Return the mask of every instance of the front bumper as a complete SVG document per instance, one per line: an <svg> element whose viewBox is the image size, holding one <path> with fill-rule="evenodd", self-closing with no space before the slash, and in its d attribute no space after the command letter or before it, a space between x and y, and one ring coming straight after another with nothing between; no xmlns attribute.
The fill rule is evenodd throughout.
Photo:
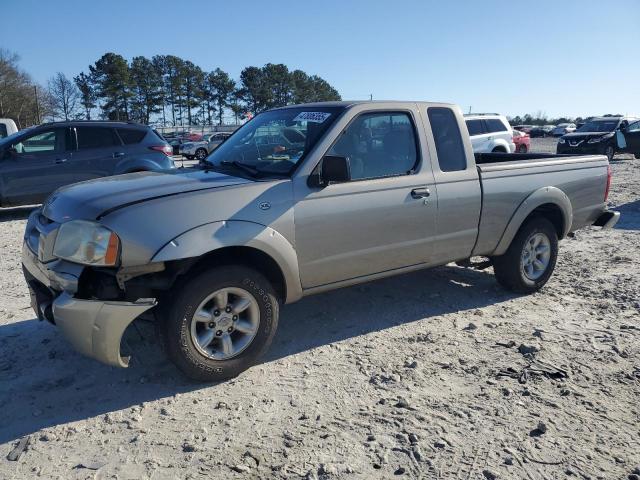
<svg viewBox="0 0 640 480"><path fill-rule="evenodd" d="M74 298L79 277L62 271L67 269L62 262L41 263L25 243L23 247L22 258L23 268L31 297L31 304L38 318L50 320L58 326L63 335L80 353L106 364L119 367L128 367L129 357L120 356L120 345L122 336L128 325L144 312L156 305L156 299L140 299L135 302L91 300Z"/></svg>
<svg viewBox="0 0 640 480"><path fill-rule="evenodd" d="M557 154L582 154L587 155L604 154L606 147L610 144L606 141L595 143L589 143L585 140L576 145L572 145L568 142L563 144L557 143Z"/></svg>

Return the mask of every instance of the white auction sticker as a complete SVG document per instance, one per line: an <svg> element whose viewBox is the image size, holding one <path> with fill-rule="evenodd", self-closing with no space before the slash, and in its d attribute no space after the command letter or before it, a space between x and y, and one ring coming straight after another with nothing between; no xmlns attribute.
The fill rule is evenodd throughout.
<svg viewBox="0 0 640 480"><path fill-rule="evenodd" d="M300 112L292 121L300 121L300 122L304 121L316 123L323 123L327 118L331 116L331 113L321 112Z"/></svg>

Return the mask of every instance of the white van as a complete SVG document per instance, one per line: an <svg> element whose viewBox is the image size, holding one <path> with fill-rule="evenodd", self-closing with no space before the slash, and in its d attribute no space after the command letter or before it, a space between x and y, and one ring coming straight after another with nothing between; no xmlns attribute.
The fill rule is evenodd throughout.
<svg viewBox="0 0 640 480"><path fill-rule="evenodd" d="M508 121L503 115L490 113L468 114L464 116L474 153L487 153L491 152L514 153L516 148L513 139L513 131Z"/></svg>
<svg viewBox="0 0 640 480"><path fill-rule="evenodd" d="M3 138L17 132L18 130L15 123L12 119L0 119L0 138Z"/></svg>

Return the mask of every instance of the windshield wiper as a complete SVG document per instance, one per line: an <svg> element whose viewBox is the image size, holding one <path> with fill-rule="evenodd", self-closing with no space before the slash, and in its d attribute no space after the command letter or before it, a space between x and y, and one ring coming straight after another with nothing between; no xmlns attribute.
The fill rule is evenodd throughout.
<svg viewBox="0 0 640 480"><path fill-rule="evenodd" d="M223 165L230 165L235 167L249 174L254 177L260 176L261 171L247 164L235 160L233 161L221 161L220 164Z"/></svg>

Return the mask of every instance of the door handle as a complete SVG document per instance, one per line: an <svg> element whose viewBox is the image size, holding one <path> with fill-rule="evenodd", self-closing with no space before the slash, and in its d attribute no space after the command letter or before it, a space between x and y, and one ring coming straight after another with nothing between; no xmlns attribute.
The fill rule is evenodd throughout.
<svg viewBox="0 0 640 480"><path fill-rule="evenodd" d="M428 187L420 187L422 188L417 188L412 190L411 193L412 198L417 199L430 197L430 191Z"/></svg>
<svg viewBox="0 0 640 480"><path fill-rule="evenodd" d="M113 154L113 158L120 158L125 156L125 153L123 152L116 152L114 153Z"/></svg>
<svg viewBox="0 0 640 480"><path fill-rule="evenodd" d="M55 164L62 164L68 161L67 160L66 158L59 158L55 160Z"/></svg>

